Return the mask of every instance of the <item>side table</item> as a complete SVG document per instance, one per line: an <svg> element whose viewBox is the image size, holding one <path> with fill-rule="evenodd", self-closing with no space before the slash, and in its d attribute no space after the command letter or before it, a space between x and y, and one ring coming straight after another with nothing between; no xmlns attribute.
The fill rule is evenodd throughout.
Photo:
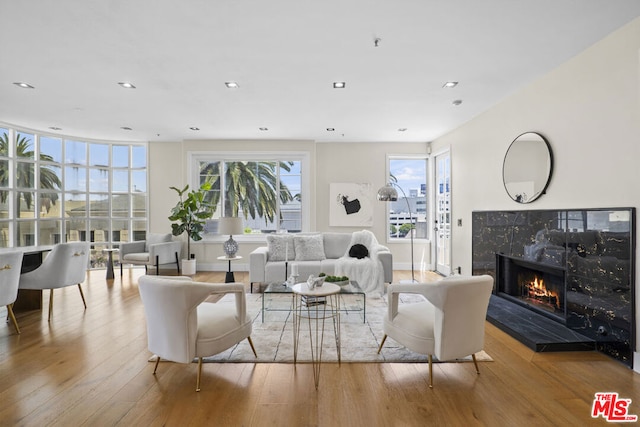
<svg viewBox="0 0 640 427"><path fill-rule="evenodd" d="M294 365L297 361L297 356L301 323L304 318L308 319L312 363L313 369L315 388L318 389L320 371L322 360L322 346L324 339L325 320L331 318L333 322L338 362L341 363L340 336L340 286L330 283L325 283L320 287L309 289L307 283L299 283L292 287L293 294L294 320L293 326L294 342ZM324 303L312 303L313 299L325 297ZM315 324L315 328L312 328L312 320Z"/></svg>
<svg viewBox="0 0 640 427"><path fill-rule="evenodd" d="M225 283L230 283L235 282L235 278L231 268L231 262L237 260L241 260L243 256L239 256L229 257L225 255L226 256L221 256L217 257L217 260L226 261L228 261L228 270L225 276Z"/></svg>
<svg viewBox="0 0 640 427"><path fill-rule="evenodd" d="M114 248L104 248L106 249L102 249L102 252L107 254L108 258L107 260L106 271L106 278L107 280L114 279L113 253L118 253L120 249Z"/></svg>

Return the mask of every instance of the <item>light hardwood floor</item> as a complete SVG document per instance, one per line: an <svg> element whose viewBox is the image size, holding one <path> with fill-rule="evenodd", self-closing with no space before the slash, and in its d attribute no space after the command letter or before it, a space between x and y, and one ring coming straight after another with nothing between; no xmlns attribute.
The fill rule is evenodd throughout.
<svg viewBox="0 0 640 427"><path fill-rule="evenodd" d="M495 361L480 364L481 375L477 376L471 363L434 365L434 389L428 389L428 368L426 364L359 363L327 364L322 367L319 391L314 390L311 366L286 364L205 364L203 370L202 392L194 392L196 365L168 363L160 365L157 376L152 375L153 364L148 362L144 313L137 289L137 280L144 270L125 270L125 278L107 282L104 271L91 271L83 287L89 308L84 311L77 286L56 291L52 321L47 323L47 309L17 314L22 334L16 334L11 323L0 323L0 426L109 426L113 425L130 426L421 426L426 425L557 426L607 425L602 418L595 420L589 415L595 392L616 391L621 397L633 399L629 413L640 415L640 376L617 362L595 352L555 353L534 353L487 322L485 350ZM224 281L224 272L196 274L196 281ZM247 273L236 273L236 279L249 287ZM409 278L407 272L395 272L395 279ZM431 280L434 276L426 275L422 279Z"/></svg>

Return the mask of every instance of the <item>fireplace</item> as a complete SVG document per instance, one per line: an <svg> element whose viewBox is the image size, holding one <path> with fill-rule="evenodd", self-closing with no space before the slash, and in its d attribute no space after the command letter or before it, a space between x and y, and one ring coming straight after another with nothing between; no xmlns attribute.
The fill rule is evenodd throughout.
<svg viewBox="0 0 640 427"><path fill-rule="evenodd" d="M523 306L564 324L566 320L566 306L565 269L542 264L496 253L496 295Z"/></svg>
<svg viewBox="0 0 640 427"><path fill-rule="evenodd" d="M636 269L635 240L635 208L601 208L597 209L521 210L515 211L474 211L472 221L472 274L491 274L495 279L495 289L490 301L487 318L492 323L536 351L574 351L594 348L630 366L633 366L633 350L635 346L635 273Z"/></svg>

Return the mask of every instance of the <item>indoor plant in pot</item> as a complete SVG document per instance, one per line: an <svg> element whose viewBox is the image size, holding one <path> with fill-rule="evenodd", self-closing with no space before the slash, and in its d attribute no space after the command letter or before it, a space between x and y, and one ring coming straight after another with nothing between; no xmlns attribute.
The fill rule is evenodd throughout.
<svg viewBox="0 0 640 427"><path fill-rule="evenodd" d="M182 266L183 274L195 274L195 256L191 254L190 245L191 240L196 241L201 240L206 220L212 216L214 208L205 198L206 192L211 189L211 182L206 182L197 190L192 190L188 192L190 186L187 185L181 190L175 187L169 187L177 192L180 198L179 202L172 209L168 220L172 221L172 234L177 237L186 232L187 234L187 259L183 259Z"/></svg>

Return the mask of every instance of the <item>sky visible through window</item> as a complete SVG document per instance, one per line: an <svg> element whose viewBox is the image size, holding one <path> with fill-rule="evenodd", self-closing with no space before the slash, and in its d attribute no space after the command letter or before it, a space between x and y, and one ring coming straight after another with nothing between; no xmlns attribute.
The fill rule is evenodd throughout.
<svg viewBox="0 0 640 427"><path fill-rule="evenodd" d="M425 159L392 159L390 162L390 173L397 179L397 183L405 192L408 197L410 194L410 190L417 190L419 195L421 187L426 184L426 169L427 163Z"/></svg>

